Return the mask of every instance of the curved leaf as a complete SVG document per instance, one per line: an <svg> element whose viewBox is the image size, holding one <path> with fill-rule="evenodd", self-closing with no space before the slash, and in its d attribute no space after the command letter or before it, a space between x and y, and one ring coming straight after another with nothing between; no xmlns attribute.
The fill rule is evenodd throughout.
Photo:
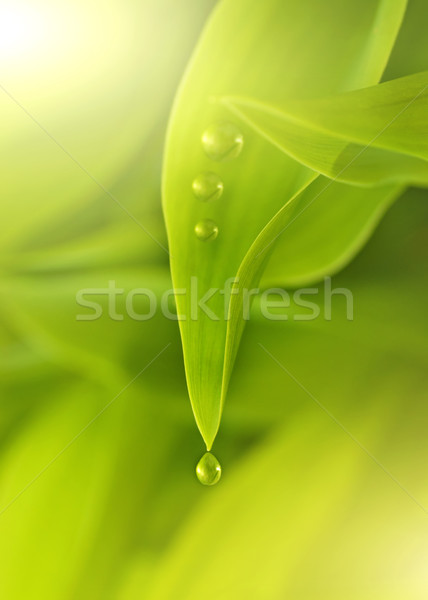
<svg viewBox="0 0 428 600"><path fill-rule="evenodd" d="M428 69L428 37L425 35L426 29L427 6L425 0L409 0L408 4L401 28L383 76L383 80L386 81Z"/></svg>
<svg viewBox="0 0 428 600"><path fill-rule="evenodd" d="M332 181L320 176L306 191L305 195L310 197L288 223L284 225L275 241L275 246L262 277L261 287L284 286L301 286L311 284L327 275L331 276L347 264L357 253L370 237L387 210L403 191L401 186L387 186L372 188L362 188Z"/></svg>
<svg viewBox="0 0 428 600"><path fill-rule="evenodd" d="M165 154L163 188L164 209L171 253L171 270L175 289L189 291L193 276L197 282L199 299L212 288L223 289L227 280L235 277L250 247L266 225L290 199L298 195L314 178L313 172L275 149L243 125L244 149L237 159L226 162L215 162L203 153L201 142L203 132L217 122L230 119L230 112L224 107L211 101L212 97L239 95L260 97L271 102L293 97L311 98L341 92L377 83L382 75L402 19L406 4L405 0L356 2L335 0L328 3L272 0L249 3L243 0L227 0L219 4L208 24L180 89L172 115ZM227 321L228 303L220 293L213 294L209 304L212 313L192 312L192 293L177 295L178 313L187 319L180 322L188 387L196 421L208 448L212 445L218 429L231 366L223 364L227 337L238 339L242 324L238 315ZM206 171L215 172L224 183L224 194L219 200L203 203L192 196L192 180ZM195 224L209 218L218 225L219 233L215 242L202 243L194 234Z"/></svg>
<svg viewBox="0 0 428 600"><path fill-rule="evenodd" d="M346 94L316 100L292 102L280 107L253 99L234 97L220 99L232 112L278 148L308 167L335 180L358 185L373 185L397 183L428 185L428 71Z"/></svg>

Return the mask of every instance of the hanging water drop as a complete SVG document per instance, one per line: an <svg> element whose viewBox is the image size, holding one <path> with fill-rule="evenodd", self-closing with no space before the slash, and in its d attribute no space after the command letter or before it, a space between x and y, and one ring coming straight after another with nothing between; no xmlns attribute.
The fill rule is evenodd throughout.
<svg viewBox="0 0 428 600"><path fill-rule="evenodd" d="M196 235L200 240L205 241L212 241L216 239L218 235L218 226L214 221L207 219L197 223L194 229Z"/></svg>
<svg viewBox="0 0 428 600"><path fill-rule="evenodd" d="M216 173L210 172L204 172L195 178L192 184L192 189L195 197L202 201L210 201L219 199L223 192L224 186L222 181Z"/></svg>
<svg viewBox="0 0 428 600"><path fill-rule="evenodd" d="M220 480L221 476L221 466L219 462L215 456L211 452L206 452L202 457L198 463L196 469L196 473L199 481L204 485L209 485L207 486L215 485Z"/></svg>
<svg viewBox="0 0 428 600"><path fill-rule="evenodd" d="M230 122L224 121L220 121L210 126L202 135L202 145L207 156L214 161L226 161L238 157L241 152L244 142L242 133L236 125Z"/></svg>

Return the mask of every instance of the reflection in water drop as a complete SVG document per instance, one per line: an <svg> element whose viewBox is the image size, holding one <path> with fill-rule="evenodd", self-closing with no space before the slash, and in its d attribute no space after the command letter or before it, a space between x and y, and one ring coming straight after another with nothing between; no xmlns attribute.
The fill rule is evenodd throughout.
<svg viewBox="0 0 428 600"><path fill-rule="evenodd" d="M220 480L221 476L221 466L219 462L215 456L209 452L206 452L202 457L198 463L196 469L196 473L199 480L203 485L209 485L207 486L215 485Z"/></svg>
<svg viewBox="0 0 428 600"><path fill-rule="evenodd" d="M210 126L202 135L202 145L207 156L214 161L226 161L238 157L241 152L243 145L243 136L241 132L235 124L225 121L221 121Z"/></svg>
<svg viewBox="0 0 428 600"><path fill-rule="evenodd" d="M199 200L206 201L216 200L220 198L224 190L223 182L217 174L212 172L204 172L196 177L192 184L192 189L194 194Z"/></svg>
<svg viewBox="0 0 428 600"><path fill-rule="evenodd" d="M207 219L197 223L194 229L196 235L200 240L205 241L212 241L216 239L218 235L218 226L214 221Z"/></svg>

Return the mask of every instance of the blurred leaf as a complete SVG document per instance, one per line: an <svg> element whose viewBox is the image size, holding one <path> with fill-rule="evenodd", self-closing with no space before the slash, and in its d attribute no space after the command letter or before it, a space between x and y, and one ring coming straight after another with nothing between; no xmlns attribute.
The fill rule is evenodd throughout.
<svg viewBox="0 0 428 600"><path fill-rule="evenodd" d="M425 23L427 15L427 6L425 0L408 0L407 8L404 17L403 22L382 80L386 81L422 71L427 70L428 66L428 39L425 33Z"/></svg>
<svg viewBox="0 0 428 600"><path fill-rule="evenodd" d="M427 558L426 539L426 514L343 431L324 414L317 418L304 413L293 420L264 446L251 453L235 468L215 495L206 498L189 520L159 566L155 583L149 594L153 600L168 600L172 596L185 600L207 599L242 600L246 598L276 600L286 597L332 599L349 598L361 600L369 598L423 600L428 580L423 565ZM369 438L373 445L381 427L383 410L378 403L365 412L365 423L359 428L358 437Z"/></svg>
<svg viewBox="0 0 428 600"><path fill-rule="evenodd" d="M13 334L17 351L22 352L23 348L30 348L32 356L49 363L62 366L67 372L77 373L110 389L126 380L127 352L137 331L148 339L155 339L162 335L176 337L175 321L162 318L159 299L164 290L171 286L167 271L154 265L150 267L125 269L121 267L60 275L44 276L42 286L36 275L4 280L0 289L0 296L2 303L2 319ZM4 360L0 360L0 372L9 367L7 359L12 354L13 346L5 339ZM94 315L94 309L79 303L77 294L81 290L83 300L91 299L99 305L99 316ZM139 358L150 357L154 345L146 343L140 350ZM129 293L148 288L153 295L151 299L143 295L133 296ZM150 318L146 318L154 308L156 313ZM25 370L26 362L20 366ZM109 291L109 281L113 284Z"/></svg>
<svg viewBox="0 0 428 600"><path fill-rule="evenodd" d="M168 511L161 508L163 473L175 444L185 445L182 433L166 418L161 428L153 426L160 418L155 403L163 394L160 389L150 389L144 374L99 415L123 388L117 387L114 393L107 393L94 386L74 382L66 389L58 389L60 397L42 408L20 431L2 454L0 480L0 556L3 567L0 588L1 596L13 600L25 597L50 600L79 598L84 599L96 598L111 599L136 545L144 544L146 551L155 554L164 530L171 531L175 519L168 518ZM162 526L151 519L153 495L158 497L157 509ZM162 445L155 444L161 431ZM177 469L183 476L184 464ZM20 576L24 564L26 577ZM181 503L177 489L177 506ZM47 577L46 564L50 569ZM194 485L196 493L201 491Z"/></svg>
<svg viewBox="0 0 428 600"><path fill-rule="evenodd" d="M1 228L0 247L17 250L38 235L42 238L48 225L52 227L91 206L92 199L101 195L99 220L108 214L114 219L121 218L127 208L138 219L141 213L138 208L130 208L128 196L112 196L111 188L144 146L154 143L151 137L160 123L164 126L175 89L201 26L214 0L202 0L195 5L191 0L185 0L179 5L168 0L128 0L111 3L108 8L101 1L67 0L59 4L51 0L38 0L22 7L4 6L6 21L9 13L19 22L21 12L31 15L33 11L46 29L43 41L32 53L25 49L16 57L9 55L7 41L0 50L0 56L3 67L0 95L3 128L1 143L3 216Z"/></svg>
<svg viewBox="0 0 428 600"><path fill-rule="evenodd" d="M227 280L236 276L252 244L266 225L290 199L298 195L313 179L313 172L277 151L244 125L242 129L244 144L242 155L234 161L216 163L204 156L200 137L208 129L215 139L220 122L231 118L227 108L211 102L212 98L235 95L259 97L265 101L275 102L290 98L310 98L342 92L378 83L386 64L404 13L406 1L387 2L367 0L359 3L334 0L328 3L271 0L252 3L250 11L247 1L223 1L216 9L205 30L181 87L171 119L164 164L164 204L171 254L171 270L175 289L190 289L191 276L197 277L200 298L212 288L223 289ZM211 447L218 430L231 364L224 364L226 343L234 348L227 356L226 361L233 359L242 327L236 316L227 324L224 297L217 292L210 301L210 308L219 320L214 320L200 311L197 320L190 319L190 294L177 296L178 311L189 318L180 322L188 386L196 421L207 446ZM201 202L192 197L192 180L205 171L216 171L224 184L224 195L217 201ZM220 232L215 243L204 243L195 236L194 227L206 219L215 222ZM292 212L288 209L283 214L287 219ZM254 268L254 273L260 274L261 268Z"/></svg>
<svg viewBox="0 0 428 600"><path fill-rule="evenodd" d="M103 406L94 402L94 389L87 386L72 387L68 394L62 393L63 401L50 404L48 409L40 410L37 416L28 426L22 427L19 436L2 456L0 529L1 533L0 554L4 569L0 584L2 597L15 598L29 596L49 599L70 597L78 575L88 558L92 541L98 533L107 497L106 490L111 484L117 444L111 433L111 417L106 420L69 448L64 448ZM100 439L106 427L110 430L111 444L107 447L100 446ZM50 566L50 577L43 576L42 560ZM50 462L65 449L60 465ZM24 577L19 576L22 564L26 564Z"/></svg>

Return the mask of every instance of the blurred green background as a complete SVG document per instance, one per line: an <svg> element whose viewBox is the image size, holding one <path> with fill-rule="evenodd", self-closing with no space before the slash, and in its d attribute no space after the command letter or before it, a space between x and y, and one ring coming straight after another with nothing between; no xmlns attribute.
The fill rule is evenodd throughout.
<svg viewBox="0 0 428 600"><path fill-rule="evenodd" d="M427 508L428 504L427 310L428 210L426 191L410 190L392 207L361 254L333 280L333 286L350 288L355 298L354 321L347 321L342 298L334 298L332 321L271 322L254 317L246 328L215 450L225 470L220 484L208 490L197 482L193 469L204 449L187 397L178 324L159 315L143 323L127 318L122 295L117 302L124 320L77 321L76 293L83 288L105 288L111 280L126 291L143 286L160 294L171 286L167 253L128 215L129 211L162 245L166 245L160 194L163 141L174 94L213 1L131 0L91 1L16 0L0 2L1 207L0 358L0 597L6 599L83 600L190 599L402 600L427 598L428 586ZM426 54L416 48L415 26L421 33L428 9L413 1L387 75L391 78L427 67Z"/></svg>

